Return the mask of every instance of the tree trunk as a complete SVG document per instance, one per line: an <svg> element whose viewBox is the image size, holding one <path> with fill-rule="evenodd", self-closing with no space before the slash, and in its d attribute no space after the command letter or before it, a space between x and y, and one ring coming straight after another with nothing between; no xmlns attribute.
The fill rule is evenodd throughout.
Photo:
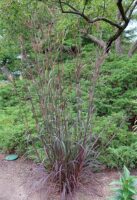
<svg viewBox="0 0 137 200"><path fill-rule="evenodd" d="M121 41L121 36L119 36L115 42L115 45L116 53L120 55L124 53L123 52Z"/></svg>
<svg viewBox="0 0 137 200"><path fill-rule="evenodd" d="M121 41L121 34L115 41L115 49L117 54L121 55L123 52ZM121 15L119 11L118 12L116 17L117 21L120 21L121 17Z"/></svg>
<svg viewBox="0 0 137 200"><path fill-rule="evenodd" d="M131 57L132 57L135 52L137 49L137 41L135 41L135 42L130 49L128 53L128 56Z"/></svg>

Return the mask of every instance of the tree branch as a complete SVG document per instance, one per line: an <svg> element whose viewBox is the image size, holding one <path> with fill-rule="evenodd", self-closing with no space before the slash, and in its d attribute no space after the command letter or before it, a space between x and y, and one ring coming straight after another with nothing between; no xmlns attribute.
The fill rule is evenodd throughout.
<svg viewBox="0 0 137 200"><path fill-rule="evenodd" d="M128 12L135 0L132 0L132 1L127 8L125 12L126 14Z"/></svg>
<svg viewBox="0 0 137 200"><path fill-rule="evenodd" d="M118 38L128 25L131 18L131 16L134 10L137 5L137 0L132 1L129 6L127 10L125 11L123 7L122 0L117 0L117 6L123 20L123 22L117 23L114 22L104 17L97 17L93 19L91 19L82 12L82 13L75 8L71 5L63 1L63 2L60 0L58 0L61 8L62 13L70 13L81 16L83 18L89 23L93 24L98 21L104 21L112 26L116 27L118 29L115 33L115 34L110 37L108 41L106 46L105 53L108 53L113 42ZM65 11L62 4L63 4L69 7L72 10ZM97 42L96 38L91 37L93 38L91 39ZM85 8L84 9L85 11Z"/></svg>
<svg viewBox="0 0 137 200"><path fill-rule="evenodd" d="M94 43L98 45L100 48L105 49L106 45L106 44L103 40L99 39L96 37L92 35L82 31L80 32L84 35L82 36L90 40Z"/></svg>
<svg viewBox="0 0 137 200"><path fill-rule="evenodd" d="M84 12L86 8L86 6L88 2L88 0L85 0L85 1L82 13L84 14Z"/></svg>
<svg viewBox="0 0 137 200"><path fill-rule="evenodd" d="M121 25L110 20L104 17L97 17L95 18L91 20L90 19L90 23L94 23L98 21L104 21L109 24L113 26L114 26L119 29L120 27L121 29Z"/></svg>
<svg viewBox="0 0 137 200"><path fill-rule="evenodd" d="M107 43L106 47L106 51L105 49L106 53L108 53L110 49L112 44L121 34L125 28L120 28L122 29L118 29L118 31L111 37L110 38Z"/></svg>
<svg viewBox="0 0 137 200"><path fill-rule="evenodd" d="M78 15L85 19L88 23L90 23L90 19L83 13L85 12L82 13L80 12L71 5L65 2L63 2L60 0L59 1L59 2L62 13L68 13ZM65 11L63 8L62 4L67 5L70 9L71 7L71 10Z"/></svg>
<svg viewBox="0 0 137 200"><path fill-rule="evenodd" d="M108 53L113 42L118 38L128 25L131 18L131 16L134 10L137 5L137 0L135 0L131 9L129 9L128 14L126 17L126 21L124 22L120 29L118 29L116 33L108 40L106 48L106 53Z"/></svg>
<svg viewBox="0 0 137 200"><path fill-rule="evenodd" d="M127 18L130 19L133 12L137 5L137 0L135 0L131 6L132 6L132 8L128 10L127 14Z"/></svg>
<svg viewBox="0 0 137 200"><path fill-rule="evenodd" d="M122 18L126 23L127 19L126 14L123 7L122 2L122 0L117 0L117 6L121 15Z"/></svg>
<svg viewBox="0 0 137 200"><path fill-rule="evenodd" d="M71 5L63 1L63 2L60 0L59 1L59 2L62 13L68 13L78 15L85 19L87 22L92 24L98 21L104 21L112 26L114 26L118 28L118 29L121 28L121 25L108 19L104 17L98 17L91 19L82 12L82 13L80 12L75 8ZM67 10L67 11L63 9L63 4L69 7L70 9L71 7L71 10ZM85 11L85 8L84 9Z"/></svg>

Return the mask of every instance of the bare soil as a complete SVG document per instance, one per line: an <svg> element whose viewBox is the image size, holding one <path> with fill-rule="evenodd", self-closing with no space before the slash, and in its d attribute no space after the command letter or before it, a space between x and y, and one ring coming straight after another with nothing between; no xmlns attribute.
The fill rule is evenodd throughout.
<svg viewBox="0 0 137 200"><path fill-rule="evenodd" d="M41 166L37 165L30 161L26 160L23 158L21 158L15 161L5 161L4 159L4 155L0 155L0 200L58 200L60 199L58 195L54 192L55 190L53 185L52 184L49 188L44 184L47 176L44 170ZM109 185L112 181L119 178L119 173L115 171L108 171L109 170L99 173L95 174L96 178L90 179L92 180L88 183L81 186L80 187L76 193L73 198L75 200L105 200L110 199L111 194L112 195L110 186Z"/></svg>

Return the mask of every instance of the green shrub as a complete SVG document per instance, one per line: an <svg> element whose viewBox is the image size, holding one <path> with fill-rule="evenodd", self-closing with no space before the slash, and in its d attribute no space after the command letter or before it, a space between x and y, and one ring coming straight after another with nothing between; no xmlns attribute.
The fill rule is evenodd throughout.
<svg viewBox="0 0 137 200"><path fill-rule="evenodd" d="M129 146L120 146L116 148L110 147L107 149L106 154L107 154L106 156L104 155L102 160L105 162L108 167L122 168L123 164L125 164L130 168L135 168L137 164L137 150L133 149L134 145L137 145L137 142L136 144Z"/></svg>
<svg viewBox="0 0 137 200"><path fill-rule="evenodd" d="M24 145L25 147L24 141L25 143L24 126L22 120L20 117L20 111L18 106L13 106L15 107L8 107L4 109L6 110L1 110L0 119L0 150L4 151L8 151L8 152L17 150L21 149L20 150L22 153L25 149Z"/></svg>
<svg viewBox="0 0 137 200"><path fill-rule="evenodd" d="M7 84L0 87L0 151L5 152L13 152L15 151L21 154L26 152L28 147L27 134L26 130L28 128L30 130L27 130L28 131L32 131L30 132L34 133L34 121L32 115L30 111L30 107L29 106L25 104L24 98L25 94L22 89L22 85L23 86L21 81L18 81L16 84L17 87L15 92L13 85L11 84ZM26 127L25 123L25 119L29 121L28 125L30 126Z"/></svg>
<svg viewBox="0 0 137 200"><path fill-rule="evenodd" d="M107 166L113 168L122 168L124 164L125 165L131 168L135 168L137 164L137 135L134 133L128 130L128 127L126 123L126 119L125 115L121 112L119 113L114 113L110 116L99 117L95 117L93 131L96 137L98 137L99 135L98 147L101 151L100 158L101 163L103 163Z"/></svg>
<svg viewBox="0 0 137 200"><path fill-rule="evenodd" d="M116 194L116 197L115 195L114 200L134 200L135 198L136 193L137 195L137 188L136 190L137 182L137 177L131 176L129 170L125 167L124 166L124 170L122 175L119 181L115 181L110 185L116 185L116 188L114 190Z"/></svg>
<svg viewBox="0 0 137 200"><path fill-rule="evenodd" d="M109 60L105 63L102 69L100 78L96 93L96 98L95 100L98 114L102 116L103 115L108 115L112 113L113 112L118 112L123 110L127 115L128 116L132 115L137 113L137 105L136 101L137 95L136 89L137 85L136 79L137 73L137 66L135 62L135 57L132 58L128 60L124 57L120 58L110 60L112 61Z"/></svg>

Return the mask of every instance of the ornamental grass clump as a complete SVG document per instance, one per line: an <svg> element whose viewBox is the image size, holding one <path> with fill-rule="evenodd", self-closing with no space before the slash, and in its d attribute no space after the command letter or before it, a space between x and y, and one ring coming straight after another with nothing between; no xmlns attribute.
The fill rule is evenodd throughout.
<svg viewBox="0 0 137 200"><path fill-rule="evenodd" d="M86 105L83 98L83 93L88 90L86 87L84 92L81 87L82 69L86 67L84 62L81 62L81 56L80 49L82 44L76 41L75 46L78 46L77 56L71 52L72 62L71 60L71 65L73 65L72 83L68 82L65 72L64 64L61 61L62 54L63 38L65 38L65 33L55 33L55 26L57 24L52 23L47 28L47 22L43 18L41 14L41 9L46 9L45 13L52 16L48 20L52 20L54 10L48 13L47 7L43 8L43 7L32 14L30 21L31 29L29 30L29 34L27 40L30 40L32 44L26 47L26 39L22 34L19 41L22 50L21 54L24 55L22 62L22 69L24 77L24 83L23 88L25 92L24 98L26 102L26 104L30 106L35 125L35 129L32 133L29 129L26 132L28 143L32 145L39 162L43 164L46 170L49 174L47 181L51 181L55 183L64 200L68 194L72 194L73 192L78 186L82 176L86 171L89 168L96 165L98 155L97 148L97 144L99 137L92 137L92 129L93 101L93 96L96 79L97 79L96 74L98 72L95 68L95 73L92 80L88 81L94 82L93 90L89 88L89 93L86 97ZM27 56L28 47L31 55ZM27 123L27 127L29 127L29 123L26 119Z"/></svg>

